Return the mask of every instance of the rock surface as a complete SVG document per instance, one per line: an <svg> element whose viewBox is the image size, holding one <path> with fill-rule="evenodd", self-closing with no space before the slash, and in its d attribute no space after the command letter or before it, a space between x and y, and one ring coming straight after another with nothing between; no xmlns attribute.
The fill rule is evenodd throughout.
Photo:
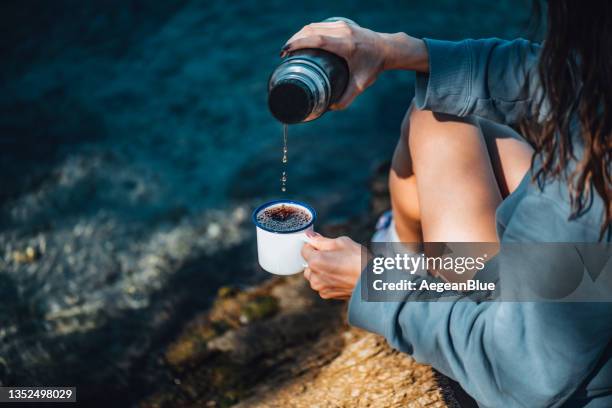
<svg viewBox="0 0 612 408"><path fill-rule="evenodd" d="M142 401L140 407L236 406L241 408L254 407L424 407L457 406L445 385L443 378L428 366L416 363L411 357L391 349L382 337L347 326L345 314L346 304L342 302L320 300L300 274L287 278L274 278L259 286L245 291L238 291L224 288L210 311L196 318L168 348L165 354L169 380L160 391Z"/></svg>

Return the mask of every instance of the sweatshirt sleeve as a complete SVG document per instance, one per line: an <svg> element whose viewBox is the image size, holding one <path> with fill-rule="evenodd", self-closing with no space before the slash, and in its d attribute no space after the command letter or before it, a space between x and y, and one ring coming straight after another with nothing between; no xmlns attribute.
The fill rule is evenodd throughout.
<svg viewBox="0 0 612 408"><path fill-rule="evenodd" d="M537 62L540 46L523 39L508 41L498 39L466 40L455 42L424 39L429 53L429 73L417 73L415 88L415 101L417 108L459 116L475 115L508 125L514 125L525 112L532 112L533 102L539 98L539 89L537 75Z"/></svg>
<svg viewBox="0 0 612 408"><path fill-rule="evenodd" d="M582 303L536 302L476 302L464 296L435 301L413 301L423 294L418 291L409 292L404 302L367 302L362 299L360 282L349 303L349 323L384 336L393 347L413 355L417 361L429 364L441 372L459 382L466 391L484 407L561 406L576 390L594 368L605 349L612 332L612 315L608 304L601 302ZM520 206L516 209L526 217L537 213L529 219L530 231L538 231L565 214L561 211L549 210L544 214ZM537 240L522 229L521 225L508 224L504 237L531 242ZM495 261L486 264L496 266Z"/></svg>

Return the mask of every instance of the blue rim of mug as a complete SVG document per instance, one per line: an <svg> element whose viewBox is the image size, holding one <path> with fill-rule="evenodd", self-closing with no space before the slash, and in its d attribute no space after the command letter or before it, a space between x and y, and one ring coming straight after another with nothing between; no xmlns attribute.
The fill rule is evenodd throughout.
<svg viewBox="0 0 612 408"><path fill-rule="evenodd" d="M272 233L283 234L293 233L305 230L306 229L313 225L317 217L316 211L310 206L302 202L291 200L278 199L264 203L255 209L252 214L252 220L255 225L259 228ZM308 210L311 214L311 220L304 226L299 228L286 231L276 231L266 227L261 224L257 221L257 214L262 210L269 207L273 206L278 204L291 204L299 206L304 208Z"/></svg>

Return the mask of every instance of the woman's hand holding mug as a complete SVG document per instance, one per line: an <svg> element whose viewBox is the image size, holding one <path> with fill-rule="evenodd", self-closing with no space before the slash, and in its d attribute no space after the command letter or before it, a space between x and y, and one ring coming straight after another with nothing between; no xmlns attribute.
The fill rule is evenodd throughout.
<svg viewBox="0 0 612 408"><path fill-rule="evenodd" d="M309 241L302 249L301 253L308 266L304 271L304 276L310 283L311 288L319 293L322 299L349 299L354 288L360 276L362 267L362 257L367 255L365 248L347 237L341 237L333 239L324 237L318 233L308 232Z"/></svg>

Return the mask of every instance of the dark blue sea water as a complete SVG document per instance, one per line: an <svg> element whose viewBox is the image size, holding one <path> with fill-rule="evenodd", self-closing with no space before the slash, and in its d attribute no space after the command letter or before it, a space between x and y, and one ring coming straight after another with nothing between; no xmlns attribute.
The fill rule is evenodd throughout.
<svg viewBox="0 0 612 408"><path fill-rule="evenodd" d="M222 284L248 284L266 277L256 266L252 228L248 219L251 208L267 199L283 197L308 201L319 211L321 222L340 221L366 213L368 200L367 180L376 166L391 157L402 118L413 96L413 74L406 72L386 73L346 111L329 113L317 121L289 127L288 192L280 193L282 127L266 110L266 82L285 40L303 25L335 15L346 16L371 29L447 39L490 36L515 37L526 29L528 5L513 1L277 1L9 1L0 6L2 68L0 81L0 383L26 384L61 380L95 384L113 379L120 388L133 382L133 363L180 328L182 322L207 306L212 293Z"/></svg>

